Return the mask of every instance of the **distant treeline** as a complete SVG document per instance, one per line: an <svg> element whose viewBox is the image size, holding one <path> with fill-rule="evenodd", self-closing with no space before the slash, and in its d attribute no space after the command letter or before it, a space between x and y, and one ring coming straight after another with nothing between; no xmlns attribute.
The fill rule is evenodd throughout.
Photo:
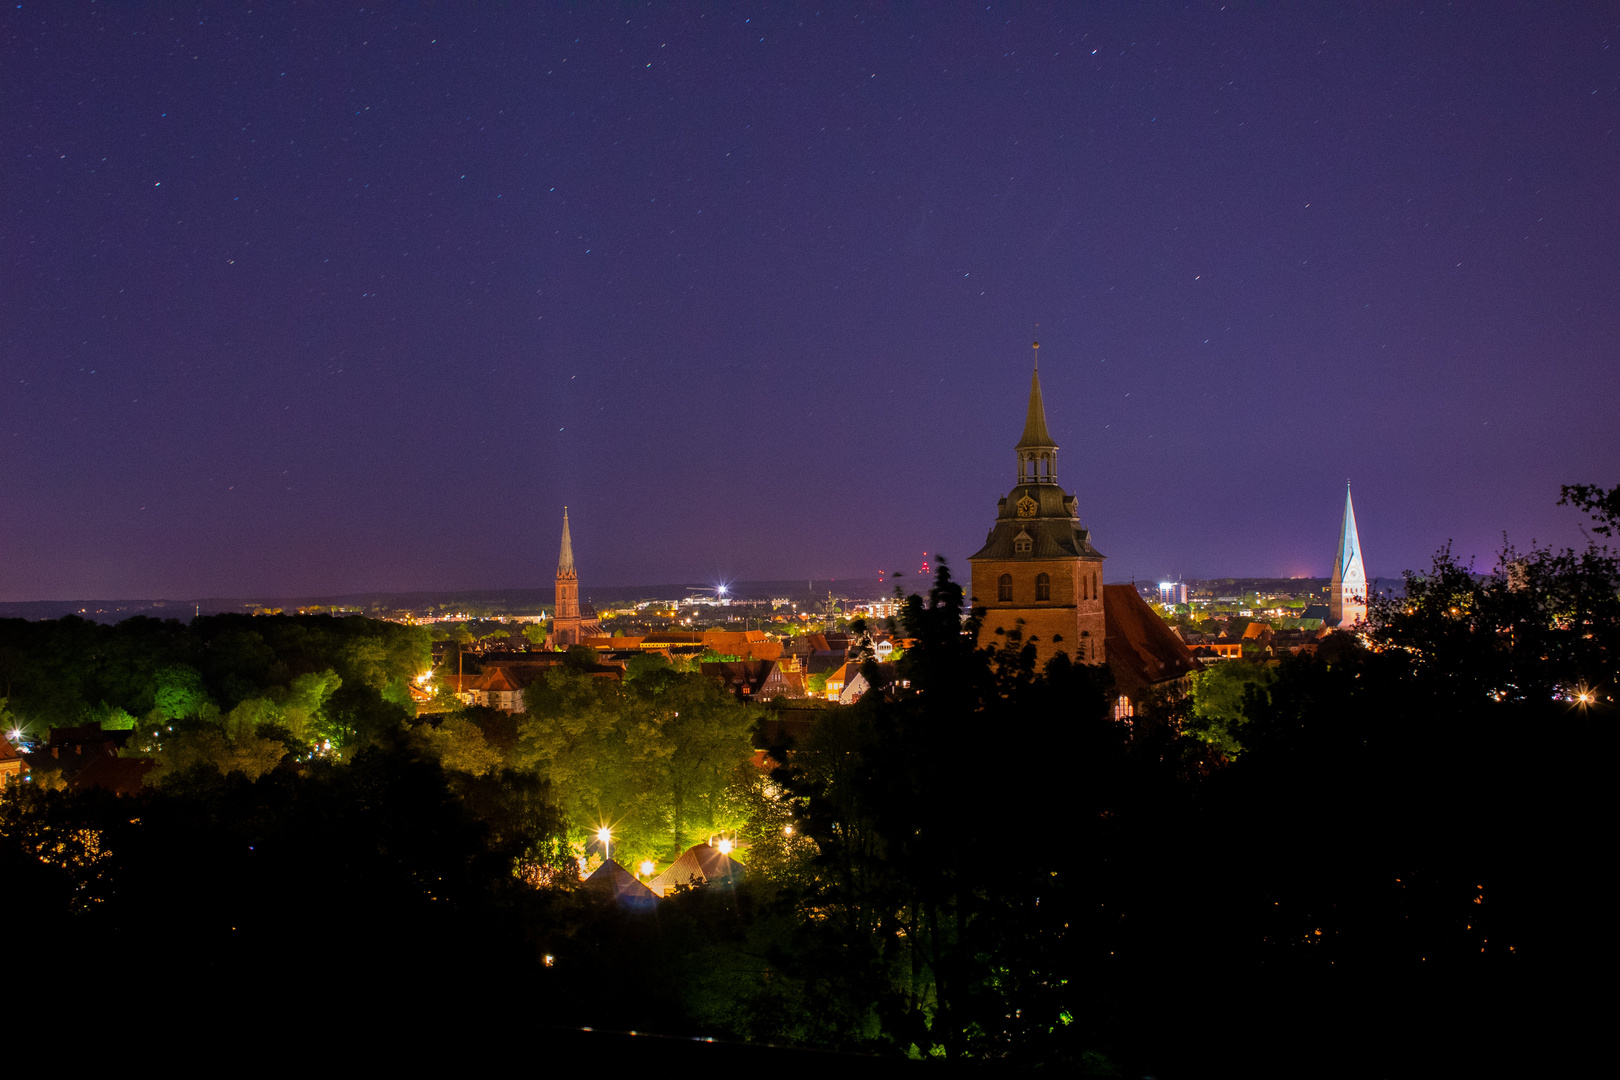
<svg viewBox="0 0 1620 1080"><path fill-rule="evenodd" d="M322 708L331 714L333 728L365 728L379 708L392 712L396 721L412 713L408 681L429 668L431 644L427 629L357 617L229 615L202 616L188 622L135 617L110 626L73 616L48 621L0 620L0 697L14 722L39 739L50 728L97 722L108 728L132 728L140 722L229 715L251 701L287 695L324 673Z"/></svg>

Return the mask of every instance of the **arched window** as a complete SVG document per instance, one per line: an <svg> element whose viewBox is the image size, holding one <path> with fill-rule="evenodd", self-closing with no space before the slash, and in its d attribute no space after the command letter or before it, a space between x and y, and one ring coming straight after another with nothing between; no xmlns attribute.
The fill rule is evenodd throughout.
<svg viewBox="0 0 1620 1080"><path fill-rule="evenodd" d="M1117 721L1129 721L1134 715L1134 708L1128 696L1122 694L1115 701L1114 716Z"/></svg>
<svg viewBox="0 0 1620 1080"><path fill-rule="evenodd" d="M1049 601L1051 598L1050 576L1045 573L1040 573L1036 579L1036 601Z"/></svg>
<svg viewBox="0 0 1620 1080"><path fill-rule="evenodd" d="M1002 602L1009 602L1013 599L1012 590L1012 576L1009 574L1004 574L1000 576L998 583L998 600Z"/></svg>

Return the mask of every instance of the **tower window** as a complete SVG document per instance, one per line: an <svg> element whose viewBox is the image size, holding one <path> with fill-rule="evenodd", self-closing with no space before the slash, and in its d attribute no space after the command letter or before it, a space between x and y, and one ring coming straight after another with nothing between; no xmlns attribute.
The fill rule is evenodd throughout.
<svg viewBox="0 0 1620 1080"><path fill-rule="evenodd" d="M1051 588L1049 575L1045 573L1040 573L1036 579L1036 597L1037 601L1049 601L1051 598Z"/></svg>
<svg viewBox="0 0 1620 1080"><path fill-rule="evenodd" d="M1031 537L1026 533L1022 532L1014 539L1014 548L1016 554L1031 554L1033 543Z"/></svg>
<svg viewBox="0 0 1620 1080"><path fill-rule="evenodd" d="M998 583L998 601L1005 602L1009 602L1013 599L1012 590L1012 576L1009 574L1004 574L1000 576Z"/></svg>

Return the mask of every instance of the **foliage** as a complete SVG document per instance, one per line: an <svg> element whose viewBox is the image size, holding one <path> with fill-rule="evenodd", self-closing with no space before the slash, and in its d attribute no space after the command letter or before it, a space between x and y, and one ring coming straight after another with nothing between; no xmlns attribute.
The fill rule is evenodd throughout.
<svg viewBox="0 0 1620 1080"><path fill-rule="evenodd" d="M157 763L147 782L161 784L200 769L207 769L225 775L239 772L249 780L255 780L276 767L287 754L288 747L278 739L261 737L256 731L240 731L232 735L218 725L204 720L175 720L159 734L155 732L140 741L140 749Z"/></svg>
<svg viewBox="0 0 1620 1080"><path fill-rule="evenodd" d="M627 682L602 679L568 666L550 671L528 689L514 765L533 769L550 784L575 840L582 843L602 825L610 826L627 859L667 859L700 837L735 829L742 821L729 792L733 775L752 753L749 737L758 710L740 704L708 677L652 668Z"/></svg>
<svg viewBox="0 0 1620 1080"><path fill-rule="evenodd" d="M1594 485L1579 484L1562 486L1559 505L1572 505L1588 513L1594 523L1591 530L1594 535L1611 537L1616 526L1620 524L1620 485L1607 490Z"/></svg>
<svg viewBox="0 0 1620 1080"><path fill-rule="evenodd" d="M1275 669L1269 666L1241 661L1224 661L1195 674L1190 679L1191 714L1186 724L1186 732L1205 741L1226 757L1235 759L1243 750L1239 736L1246 717L1246 701L1251 694L1263 694L1274 678Z"/></svg>
<svg viewBox="0 0 1620 1080"><path fill-rule="evenodd" d="M438 761L445 770L480 776L499 768L503 764L502 754L490 744L483 731L474 721L458 714L453 714L443 718L438 724L424 723L412 728L412 741L418 748Z"/></svg>
<svg viewBox="0 0 1620 1080"><path fill-rule="evenodd" d="M100 717L116 720L122 713L156 724L179 718L225 716L249 699L268 699L274 706L295 709L308 692L294 684L302 676L332 672L349 698L377 696L403 716L413 712L407 683L429 666L430 642L427 630L356 617L225 614L198 618L187 624L140 617L109 626L72 616L52 621L0 620L0 690L22 721L41 728L62 727ZM305 710L318 729L300 737L329 734L319 730L320 718Z"/></svg>

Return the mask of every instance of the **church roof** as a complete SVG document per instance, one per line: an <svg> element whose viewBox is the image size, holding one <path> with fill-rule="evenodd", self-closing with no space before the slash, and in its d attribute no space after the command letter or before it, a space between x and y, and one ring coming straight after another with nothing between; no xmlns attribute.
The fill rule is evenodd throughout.
<svg viewBox="0 0 1620 1080"><path fill-rule="evenodd" d="M559 563L557 572L558 576L573 575L575 571L568 515L565 506Z"/></svg>
<svg viewBox="0 0 1620 1080"><path fill-rule="evenodd" d="M1103 591L1107 660L1120 690L1133 696L1141 688L1189 674L1199 666L1191 651L1144 601L1134 585L1104 584Z"/></svg>
<svg viewBox="0 0 1620 1080"><path fill-rule="evenodd" d="M1014 488L998 505L997 520L988 535L984 547L969 557L970 560L1013 559L1104 558L1090 542L1089 530L1081 527L1076 517L1076 499L1053 484L1025 484ZM1032 541L1031 550L1026 553L1017 552L1016 541L1021 533L1027 533ZM1026 510L1031 516L1018 516Z"/></svg>
<svg viewBox="0 0 1620 1080"><path fill-rule="evenodd" d="M1015 449L1039 447L1057 448L1047 428L1037 362L1033 371L1030 394L1024 431Z"/></svg>
<svg viewBox="0 0 1620 1080"><path fill-rule="evenodd" d="M1348 576L1352 567L1359 568L1365 581L1365 571L1362 559L1350 488L1347 483L1345 509L1335 564L1334 581L1341 581Z"/></svg>

